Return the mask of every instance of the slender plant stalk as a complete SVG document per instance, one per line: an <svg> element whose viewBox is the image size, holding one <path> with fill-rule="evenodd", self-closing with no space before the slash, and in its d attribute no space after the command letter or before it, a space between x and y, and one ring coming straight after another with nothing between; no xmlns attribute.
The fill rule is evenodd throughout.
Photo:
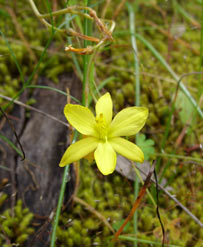
<svg viewBox="0 0 203 247"><path fill-rule="evenodd" d="M148 48L161 63L168 71L174 79L178 82L179 82L179 76L174 72L170 66L157 50L142 36L136 33L134 35ZM185 86L181 81L180 83L180 87L183 92L186 96L197 111L201 118L203 118L203 113L195 100Z"/></svg>
<svg viewBox="0 0 203 247"><path fill-rule="evenodd" d="M65 191L67 182L67 178L69 174L69 165L67 165L64 169L64 171L62 181L59 197L58 201L57 208L54 221L53 228L52 232L51 237L50 247L55 247L56 235L56 231L58 226L59 220L60 215L63 202L64 196ZM77 138L77 134L76 131L72 141L72 145L76 140Z"/></svg>
<svg viewBox="0 0 203 247"><path fill-rule="evenodd" d="M170 129L172 117L174 112L175 112L175 101L177 96L178 90L181 84L180 84L183 78L189 75L202 73L200 72L190 72L192 73L187 73L182 75L177 82L177 84L175 96L173 100L172 99L171 109L169 113L168 119L166 125L165 131L164 132L163 137L161 141L160 150L164 150L166 144ZM159 169L161 160L161 156L159 156L157 160L157 161L156 165L158 171ZM162 173L163 175L163 172Z"/></svg>
<svg viewBox="0 0 203 247"><path fill-rule="evenodd" d="M127 240L132 242L136 240L137 242L145 244L149 244L150 247L152 245L157 246L162 246L162 243L160 242L151 241L151 240L140 239L133 237L125 235L121 235L120 234L119 239L123 240ZM184 247L182 246L174 245L170 244L166 245L169 247Z"/></svg>
<svg viewBox="0 0 203 247"><path fill-rule="evenodd" d="M47 42L47 43L42 53L38 62L33 71L26 82L24 79L24 77L22 78L21 79L23 83L23 86L21 90L13 97L13 101L12 101L9 103L4 107L2 108L5 110L12 104L14 100L18 98L24 91L26 88L31 82L35 74L36 74L39 67L43 59L50 44L53 38L55 33L52 33L52 34L48 41ZM16 64L18 63L16 57L14 56L12 56ZM7 45L10 51L11 52L14 54L12 50L9 47L11 46L8 46L9 44L8 42ZM21 69L18 65L17 67L20 74L21 74Z"/></svg>
<svg viewBox="0 0 203 247"><path fill-rule="evenodd" d="M76 68L76 70L78 74L80 79L82 80L83 76L82 71L81 69L75 53L71 52L71 55ZM66 22L66 27L67 29L70 28L70 24L71 16L70 14L66 14L66 18L65 16ZM67 37L68 43L70 45L72 45L72 41L71 37ZM73 4L72 2L74 1L70 1L69 4L70 5L74 5L75 3ZM76 17L76 21L78 19L76 15L75 19Z"/></svg>
<svg viewBox="0 0 203 247"><path fill-rule="evenodd" d="M51 247L55 247L56 235L56 230L58 225L61 209L63 201L66 183L66 179L68 174L68 167L70 166L66 166L64 170L64 173L61 187L60 192L55 218L53 228L51 239ZM89 93L86 90L88 81L86 81L87 75L88 66L89 60L89 56L84 54L83 76L83 83L82 100L82 104L85 105L88 103L88 98L86 94L87 93ZM88 32L88 24L87 19L85 19L84 28L84 34L86 35ZM87 45L87 41L85 39L84 41L84 47L88 46ZM75 142L77 138L78 137L74 136L73 142ZM85 1L86 4L84 5L88 5L88 1Z"/></svg>
<svg viewBox="0 0 203 247"><path fill-rule="evenodd" d="M89 89L88 80L88 74L87 76L88 71L88 67L90 56L91 55L84 55L83 60L83 83L82 104L86 106L87 106L88 102L88 93ZM89 35L87 34L91 31L90 30L88 26L90 24L88 20L86 18L84 21L84 35ZM90 43L86 40L84 40L84 47L85 49L88 45ZM84 0L85 7L89 5L89 0Z"/></svg>
<svg viewBox="0 0 203 247"><path fill-rule="evenodd" d="M25 88L36 88L45 89L57 92L67 97L67 93L59 89L48 86L40 85L30 85ZM73 96L70 95L70 97L71 99L79 104L81 104L81 103L78 99Z"/></svg>
<svg viewBox="0 0 203 247"><path fill-rule="evenodd" d="M21 150L19 149L18 148L16 145L5 136L0 133L0 139L1 139L11 146L23 159L24 156Z"/></svg>
<svg viewBox="0 0 203 247"><path fill-rule="evenodd" d="M139 171L134 164L134 167L137 177L139 177L140 182L141 180L142 185L144 185L144 182L141 175ZM152 195L148 189L146 190L149 197L152 203L155 207L156 209L157 205Z"/></svg>
<svg viewBox="0 0 203 247"><path fill-rule="evenodd" d="M135 105L138 106L140 105L140 77L139 68L138 51L135 36L133 35L131 35L131 43L133 49L134 61L135 81L134 79L135 98ZM135 32L135 19L134 10L131 4L127 3L128 10L129 14L129 22L130 30L131 34L134 34ZM138 228L138 210L136 210L133 217L134 227L134 232L135 236L137 236ZM139 176L136 176L136 179L134 183L134 194L135 198L137 198L139 193ZM138 245L136 238L134 242L134 247L137 247ZM136 140L137 142L138 135L136 135Z"/></svg>
<svg viewBox="0 0 203 247"><path fill-rule="evenodd" d="M110 82L116 79L116 77L112 76L108 78L101 82L95 90L93 90L92 94L95 95L97 93L103 88ZM93 99L92 95L89 95L88 100L88 105L90 105Z"/></svg>
<svg viewBox="0 0 203 247"><path fill-rule="evenodd" d="M60 215L61 211L62 204L63 202L64 196L66 185L67 178L69 171L69 166L66 166L64 169L64 171L62 181L60 192L59 198L58 201L57 208L54 221L53 226L53 228L51 236L51 241L50 245L51 247L55 247L56 236L56 232L58 225Z"/></svg>
<svg viewBox="0 0 203 247"><path fill-rule="evenodd" d="M197 27L199 28L200 26L200 24L190 15L181 7L176 0L173 0L175 8L175 10L176 10L187 20L192 24Z"/></svg>
<svg viewBox="0 0 203 247"><path fill-rule="evenodd" d="M85 91L87 90L87 86L86 83L87 85L86 77L87 79L86 73L87 75L87 69L88 65L89 55L84 55L83 60L83 86L82 93L83 91L82 96L82 104L85 105L86 99L86 93ZM84 34L87 34L87 19L84 20L84 25L83 30L84 28ZM87 46L87 42L88 41L84 40L84 48L88 47ZM84 0L85 6L87 6L88 2L88 0L86 0L85 2Z"/></svg>
<svg viewBox="0 0 203 247"><path fill-rule="evenodd" d="M8 48L10 53L13 60L16 65L18 71L20 75L20 78L23 84L25 83L25 81L22 70L19 63L18 62L14 52L11 47L6 37L2 31L0 29L0 34L5 42Z"/></svg>
<svg viewBox="0 0 203 247"><path fill-rule="evenodd" d="M203 0L201 2L201 27L200 42L200 60L199 71L202 71L203 67ZM198 98L200 98L202 94L203 90L202 86L203 78L202 74L200 74L199 77L199 83Z"/></svg>
<svg viewBox="0 0 203 247"><path fill-rule="evenodd" d="M181 155L172 154L162 153L154 153L155 156L166 157L170 158L174 158L186 160L191 161L200 162L201 167L203 164L203 160L198 158L192 157Z"/></svg>

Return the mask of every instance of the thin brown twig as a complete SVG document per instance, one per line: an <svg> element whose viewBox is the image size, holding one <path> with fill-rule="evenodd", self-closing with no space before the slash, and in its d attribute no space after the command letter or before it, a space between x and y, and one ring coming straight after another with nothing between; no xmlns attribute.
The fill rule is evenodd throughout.
<svg viewBox="0 0 203 247"><path fill-rule="evenodd" d="M117 7L112 18L114 21L116 19L123 7L126 1L127 0L122 0L118 6Z"/></svg>
<svg viewBox="0 0 203 247"><path fill-rule="evenodd" d="M37 63L37 58L35 54L31 48L29 43L25 37L23 33L22 29L18 21L17 20L16 16L14 12L10 7L6 7L7 10L10 15L13 22L16 28L16 31L18 35L22 41L25 46L25 47L30 55L31 59L36 63Z"/></svg>
<svg viewBox="0 0 203 247"><path fill-rule="evenodd" d="M115 237L111 240L114 242L117 241L118 238L121 233L126 225L130 220L133 216L135 212L140 204L140 203L146 192L146 191L150 184L152 174L153 174L155 167L155 161L151 168L148 175L147 176L145 182L140 191L137 197L129 214L122 225L119 229L114 236Z"/></svg>
<svg viewBox="0 0 203 247"><path fill-rule="evenodd" d="M35 14L44 25L50 28L55 31L66 34L67 35L81 38L85 40L90 40L97 43L97 44L93 46L89 46L87 50L87 48L74 48L71 46L66 47L64 51L71 51L82 55L85 54L90 54L104 43L104 42L113 40L112 35L112 33L115 27L115 22L111 20L101 20L97 15L96 11L89 7L85 7L77 6L78 5L68 7L51 13L45 14L40 14L33 0L29 0L29 2ZM55 16L64 14L68 14L66 13L82 15L84 17L93 20L101 33L102 37L101 39L97 39L97 38L91 36L87 36L77 32L71 28L65 29L60 29L56 27L55 27L45 20L45 18L49 18L51 16ZM111 23L111 26L108 30L107 28L103 21L107 21ZM90 13L88 14L80 11L84 11L85 10Z"/></svg>
<svg viewBox="0 0 203 247"><path fill-rule="evenodd" d="M106 0L106 2L103 8L101 16L104 20L106 13L106 12L108 8L111 1L112 0Z"/></svg>
<svg viewBox="0 0 203 247"><path fill-rule="evenodd" d="M69 124L64 122L49 114L44 112L43 111L36 108L23 103L23 102L17 100L13 100L13 99L7 96L5 96L0 94L0 98L7 99L5 100L12 101L14 103L19 105L30 110L37 112L44 115L49 118L62 124L66 126L67 127L69 127Z"/></svg>
<svg viewBox="0 0 203 247"><path fill-rule="evenodd" d="M183 40L179 38L175 39L174 38L170 33L164 30L156 24L154 22L147 20L145 22L157 29L157 30L169 38L169 39L177 41L179 43L187 48L189 48L195 55L199 55L200 54L198 50L194 49L190 44Z"/></svg>
<svg viewBox="0 0 203 247"><path fill-rule="evenodd" d="M52 0L53 4L52 10L53 10L54 13L57 9L57 4L58 6L57 0ZM55 18L56 18L54 15L53 19L55 22Z"/></svg>
<svg viewBox="0 0 203 247"><path fill-rule="evenodd" d="M201 228L203 228L203 223L191 212L180 202L176 198L173 194L172 196L169 191L162 186L163 185L158 184L159 189L161 189L164 193L168 195L169 197L170 198L177 203L177 205L185 211L198 225L200 225ZM142 169L141 170L139 166L135 164L136 168L145 176L147 176L147 175ZM151 181L156 184L156 181L152 178L151 177Z"/></svg>
<svg viewBox="0 0 203 247"><path fill-rule="evenodd" d="M161 7L154 3L155 4L152 3L151 5L153 8L161 13L163 19L168 26L168 19L166 18L167 16L166 10L165 12Z"/></svg>
<svg viewBox="0 0 203 247"><path fill-rule="evenodd" d="M109 228L112 233L115 233L114 229L112 227L103 215L96 210L90 205L83 200L75 196L73 199L75 202L79 203L84 206L86 207L86 209L95 215Z"/></svg>
<svg viewBox="0 0 203 247"><path fill-rule="evenodd" d="M47 53L51 55L56 55L62 57L67 57L68 55L64 53L56 51L56 50L51 49L47 49ZM24 44L21 40L15 39L8 37L7 36L7 40L13 43L15 43L19 45L23 46ZM31 49L43 52L45 48L41 46L35 46L30 44L30 47ZM4 40L3 39L0 35L0 40Z"/></svg>
<svg viewBox="0 0 203 247"><path fill-rule="evenodd" d="M29 169L28 165L25 163L23 163L23 165L25 169L31 177L34 185L33 187L35 191L36 190L40 188L40 186L38 184L36 177L34 173L31 169Z"/></svg>
<svg viewBox="0 0 203 247"><path fill-rule="evenodd" d="M0 131L2 129L6 122L6 117L5 119L4 115L0 123Z"/></svg>
<svg viewBox="0 0 203 247"><path fill-rule="evenodd" d="M192 120L192 117L190 117L187 121L185 125L177 138L175 142L175 148L178 148L181 144L183 139L186 134Z"/></svg>
<svg viewBox="0 0 203 247"><path fill-rule="evenodd" d="M25 153L22 146L17 133L16 132L15 128L13 124L9 119L7 115L0 106L0 111L6 119L8 123L10 128L11 128L12 131L15 136L17 142L20 147L21 151L23 155L22 160L26 159L25 158Z"/></svg>

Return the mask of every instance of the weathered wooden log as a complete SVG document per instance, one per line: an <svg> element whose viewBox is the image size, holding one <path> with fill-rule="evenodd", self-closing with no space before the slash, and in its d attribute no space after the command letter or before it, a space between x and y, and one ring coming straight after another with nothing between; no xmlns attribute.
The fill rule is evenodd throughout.
<svg viewBox="0 0 203 247"><path fill-rule="evenodd" d="M67 146L67 139L68 131L67 127L45 116L33 111L29 112L19 106L15 106L14 110L11 116L15 116L16 121L13 121L16 131L18 134L26 157L24 161L4 142L0 140L0 163L10 169L11 171L1 170L0 175L0 180L7 178L9 182L7 186L2 189L11 195L16 192L17 198L21 198L25 206L29 208L36 216L35 221L37 218L48 220L49 215L56 209L63 173L63 169L58 166L60 160ZM35 107L67 123L63 113L63 109L67 101L66 97L56 92L43 89L34 89L32 95L36 102ZM64 90L69 87L71 95L77 98L80 98L81 88L80 83L76 76L68 74L64 75L60 78L60 83L56 85L43 78L39 80L39 85L46 85ZM51 228L49 223L40 233L28 241L27 246L47 246ZM7 122L1 131L6 136L17 145L15 137ZM66 195L66 201L70 197L73 192L74 186L74 176L70 173L70 180L67 184ZM12 207L12 195L9 200ZM28 118L25 117L29 113L30 117ZM26 93L23 97L27 98ZM45 224L45 221L40 222Z"/></svg>

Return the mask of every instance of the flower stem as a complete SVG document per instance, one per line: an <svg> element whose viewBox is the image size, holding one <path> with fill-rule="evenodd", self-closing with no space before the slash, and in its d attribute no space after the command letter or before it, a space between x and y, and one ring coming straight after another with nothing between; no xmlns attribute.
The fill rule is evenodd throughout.
<svg viewBox="0 0 203 247"><path fill-rule="evenodd" d="M57 208L54 221L53 228L51 236L51 240L50 247L55 247L56 235L56 231L58 226L60 214L61 213L61 209L64 197L65 190L66 188L67 178L69 174L69 165L67 165L64 169L64 171L62 181L59 197L58 201ZM76 141L77 137L77 132L75 132L72 142L73 144Z"/></svg>
<svg viewBox="0 0 203 247"><path fill-rule="evenodd" d="M82 104L85 106L87 106L88 102L88 94L89 90L88 79L88 68L90 57L90 55L84 55L83 60L83 82L82 99ZM84 22L84 35L89 35L91 31L91 27L90 29L91 24L89 20L85 19ZM90 41L84 40L84 48L86 48L89 44ZM84 2L85 6L89 6L90 2L89 0L84 0ZM86 13L86 10L85 11Z"/></svg>
<svg viewBox="0 0 203 247"><path fill-rule="evenodd" d="M170 158L174 158L186 160L190 161L199 162L200 162L201 167L203 165L203 161L202 159L189 156L179 155L174 154L160 153L154 153L155 156Z"/></svg>
<svg viewBox="0 0 203 247"><path fill-rule="evenodd" d="M134 10L131 4L127 3L128 10L129 14L129 21L131 37L131 42L133 50L134 60L135 79L134 83L135 93L135 105L138 106L140 105L140 75L139 70L138 51L135 36L133 35L135 32L135 19ZM133 219L134 225L134 232L135 236L137 236L138 228L138 210L136 210L133 217L134 217L134 221ZM140 183L139 177L140 176L136 175L136 179L134 185L134 195L136 199L138 197L139 189L139 181ZM135 240L134 243L134 247L137 247L138 245L137 240ZM136 134L136 141L138 136ZM135 7L137 8L137 4Z"/></svg>
<svg viewBox="0 0 203 247"><path fill-rule="evenodd" d="M201 5L201 25L200 40L200 58L199 71L201 72L203 68L203 0L202 0ZM201 73L199 76L199 82L198 86L199 90L198 91L198 98L199 100L201 96L203 91L202 88L202 81L203 77Z"/></svg>

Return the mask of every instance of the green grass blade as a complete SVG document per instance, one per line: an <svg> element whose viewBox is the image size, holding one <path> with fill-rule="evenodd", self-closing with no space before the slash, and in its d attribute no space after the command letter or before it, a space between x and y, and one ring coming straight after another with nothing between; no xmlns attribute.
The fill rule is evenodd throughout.
<svg viewBox="0 0 203 247"><path fill-rule="evenodd" d="M179 77L172 69L166 61L158 51L142 36L136 33L137 34L133 34L153 53L153 54L161 63L168 71L171 75L177 82L179 81ZM203 117L203 113L195 100L185 86L181 81L180 83L180 87L183 92L197 111L199 114L202 119Z"/></svg>
<svg viewBox="0 0 203 247"><path fill-rule="evenodd" d="M90 59L92 55L84 55L83 58L83 80L82 99L82 103L85 107L88 103L88 93L89 89L88 80L88 69L90 65ZM90 35L91 33L91 21L86 18L84 21L84 35ZM84 48L85 48L92 43L88 42L90 41L85 40L84 41ZM84 6L89 6L90 4L90 0L84 0ZM85 13L88 11L84 11Z"/></svg>
<svg viewBox="0 0 203 247"><path fill-rule="evenodd" d="M41 62L42 62L43 59L45 54L46 54L46 52L53 39L55 32L56 32L55 30L53 35L53 32L52 34L48 41L47 42L47 43L42 53L38 62L33 71L26 82L23 77L23 86L21 90L13 97L13 100L17 99L24 91L31 82L35 74L36 74ZM4 107L2 108L5 110L13 103L12 101L10 102Z"/></svg>
<svg viewBox="0 0 203 247"><path fill-rule="evenodd" d="M189 156L179 155L174 154L162 153L154 153L155 156L165 157L169 158L173 158L185 160L197 162L201 163L199 165L203 166L203 161L202 159Z"/></svg>
<svg viewBox="0 0 203 247"><path fill-rule="evenodd" d="M18 149L16 145L5 136L0 133L0 138L8 144L9 144L9 147L10 145L12 149L14 149L23 159L24 156L20 149Z"/></svg>
<svg viewBox="0 0 203 247"><path fill-rule="evenodd" d="M181 4L180 6L176 0L174 2L175 8L184 18L190 22L196 22L194 18L185 11L181 6Z"/></svg>
<svg viewBox="0 0 203 247"><path fill-rule="evenodd" d="M131 35L131 44L133 49L134 63L135 78L134 82L135 98L135 105L138 106L140 105L140 72L139 68L138 51L136 41L136 39L134 35ZM127 3L128 10L129 16L129 23L130 33L133 34L135 33L135 13L134 15L135 10L133 8L131 4ZM136 210L133 217L134 231L135 236L137 235L138 231L138 210ZM136 175L136 179L134 183L134 197L137 198L139 193L139 182L140 184L139 176ZM136 239L135 239L134 243L134 247L138 247L138 243ZM136 134L136 140L138 136ZM137 9L137 4L136 7Z"/></svg>
<svg viewBox="0 0 203 247"><path fill-rule="evenodd" d="M24 84L25 82L22 70L21 69L20 64L18 62L14 52L11 47L6 37L2 31L0 29L0 34L5 42L8 48L12 58L13 58L13 59L15 63L17 68L20 75L21 80L23 83Z"/></svg>
<svg viewBox="0 0 203 247"><path fill-rule="evenodd" d="M203 0L202 0L201 9L201 27L200 42L200 62L199 71L202 71L203 69ZM198 88L199 86L198 94L198 98L200 98L202 94L203 90L202 84L203 80L203 77L201 73L199 76L199 83Z"/></svg>
<svg viewBox="0 0 203 247"><path fill-rule="evenodd" d="M135 241L136 240L138 242L142 243L149 244L149 246L153 245L158 246L162 246L162 243L161 242L157 242L149 240L140 239L133 237L128 236L124 236L120 235L119 238L119 239L131 241ZM169 244L166 245L169 247L182 247L184 246Z"/></svg>
<svg viewBox="0 0 203 247"><path fill-rule="evenodd" d="M109 82L114 80L117 78L113 76L110 77L101 82L96 88L93 92L94 96L97 92L97 95L99 91L100 93L100 90L106 86ZM91 104L93 99L92 95L89 95L88 100L88 105L90 105Z"/></svg>
<svg viewBox="0 0 203 247"><path fill-rule="evenodd" d="M30 85L25 88L38 88L45 89L57 92L65 96L68 96L66 92L63 91L56 88L51 87L47 86L39 85ZM79 104L81 104L81 102L76 98L70 95L70 98Z"/></svg>
<svg viewBox="0 0 203 247"><path fill-rule="evenodd" d="M54 221L53 228L51 235L51 240L50 247L55 247L56 235L56 231L58 226L59 220L60 215L63 202L65 190L66 189L67 177L69 173L69 165L68 165L66 166L65 166L63 175L61 187L58 201L56 213ZM72 144L76 141L78 136L78 132L75 132L72 142Z"/></svg>
<svg viewBox="0 0 203 247"><path fill-rule="evenodd" d="M79 64L78 60L75 53L71 52L71 55L75 66L78 73L80 79L82 80L83 76L82 71ZM66 28L69 28L70 26L70 22L72 19L71 15L70 14L66 14L65 19L66 21L65 22ZM71 45L72 45L72 39L69 37L67 37L68 44ZM78 19L77 15L76 17L75 15L76 20ZM71 3L69 3L69 6L71 6Z"/></svg>

